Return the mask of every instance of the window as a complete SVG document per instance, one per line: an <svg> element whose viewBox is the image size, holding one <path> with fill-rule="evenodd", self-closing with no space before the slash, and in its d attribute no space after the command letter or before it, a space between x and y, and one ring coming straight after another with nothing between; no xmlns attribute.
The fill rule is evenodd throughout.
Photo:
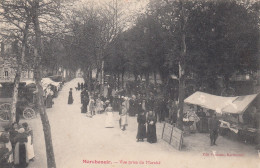
<svg viewBox="0 0 260 168"><path fill-rule="evenodd" d="M4 76L6 78L8 78L8 71L5 71Z"/></svg>

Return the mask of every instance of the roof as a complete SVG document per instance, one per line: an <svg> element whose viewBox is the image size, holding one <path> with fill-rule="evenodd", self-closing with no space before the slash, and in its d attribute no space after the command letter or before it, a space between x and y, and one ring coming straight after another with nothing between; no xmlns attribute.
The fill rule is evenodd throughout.
<svg viewBox="0 0 260 168"><path fill-rule="evenodd" d="M244 96L228 97L226 97L218 96L198 91L196 92L184 100L185 103L190 104L198 105L205 108L209 109L214 110L218 113L225 113L240 114L244 112L248 107L252 101L256 98L257 94L248 95Z"/></svg>

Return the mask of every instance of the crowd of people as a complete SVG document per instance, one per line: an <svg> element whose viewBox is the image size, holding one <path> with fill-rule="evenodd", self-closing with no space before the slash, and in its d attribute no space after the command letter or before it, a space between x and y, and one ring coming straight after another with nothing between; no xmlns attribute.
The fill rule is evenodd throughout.
<svg viewBox="0 0 260 168"><path fill-rule="evenodd" d="M14 123L10 126L6 127L4 131L0 133L0 167L3 168L26 168L29 164L30 161L34 161L34 157L33 138L33 132L31 128L29 126L26 122L21 124L17 123Z"/></svg>
<svg viewBox="0 0 260 168"><path fill-rule="evenodd" d="M77 91L81 91L81 113L85 114L86 117L92 118L94 115L104 113L106 114L105 127L107 128L111 128L115 127L113 116L114 112L119 112L120 117L119 122L119 126L122 131L126 131L128 123L127 120L128 116L137 118L138 129L136 138L137 142L143 142L146 137L148 142L153 143L157 143L156 128L156 123L159 122L166 121L172 124L177 122L177 105L176 101L172 100L167 100L161 97L156 97L152 92L147 96L141 94L131 95L131 97L126 95L125 92L119 92L113 95L109 94L105 97L101 94L97 94L93 92L87 90L86 84L82 83L77 83L79 84L75 87ZM73 102L72 88L70 88L68 100L68 104L72 104Z"/></svg>

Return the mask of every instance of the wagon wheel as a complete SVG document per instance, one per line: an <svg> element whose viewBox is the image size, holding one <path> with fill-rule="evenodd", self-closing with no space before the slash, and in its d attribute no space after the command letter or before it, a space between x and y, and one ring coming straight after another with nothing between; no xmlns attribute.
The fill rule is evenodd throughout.
<svg viewBox="0 0 260 168"><path fill-rule="evenodd" d="M36 116L35 113L34 109L27 107L29 108L26 108L23 112L23 117L26 119L31 119L35 117Z"/></svg>
<svg viewBox="0 0 260 168"><path fill-rule="evenodd" d="M3 103L5 104L1 104L0 107L0 120L5 121L9 121L10 117L11 109L11 104L7 103Z"/></svg>

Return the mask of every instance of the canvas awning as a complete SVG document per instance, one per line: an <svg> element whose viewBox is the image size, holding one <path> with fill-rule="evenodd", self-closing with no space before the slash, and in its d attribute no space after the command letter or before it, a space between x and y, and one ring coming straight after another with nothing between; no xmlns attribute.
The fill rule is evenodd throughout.
<svg viewBox="0 0 260 168"><path fill-rule="evenodd" d="M256 98L257 94L243 96L231 97L226 97L218 96L201 92L197 91L199 92L196 92L184 100L185 103L190 104L198 105L202 107L216 111L218 113L228 113L239 114L244 112L248 107L252 101Z"/></svg>
<svg viewBox="0 0 260 168"><path fill-rule="evenodd" d="M230 104L222 109L223 112L226 113L237 113L239 114L244 112L255 98L257 97L257 94L253 94L253 95L242 96L238 96L233 102L234 103Z"/></svg>
<svg viewBox="0 0 260 168"><path fill-rule="evenodd" d="M27 84L25 85L35 84L35 81L31 80L25 80L21 82L25 82Z"/></svg>

